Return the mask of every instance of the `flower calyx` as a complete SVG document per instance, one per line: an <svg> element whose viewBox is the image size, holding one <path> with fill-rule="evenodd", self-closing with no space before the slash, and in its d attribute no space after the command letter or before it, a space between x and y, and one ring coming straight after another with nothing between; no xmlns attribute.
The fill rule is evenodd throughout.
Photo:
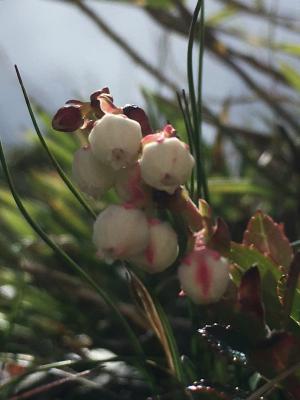
<svg viewBox="0 0 300 400"><path fill-rule="evenodd" d="M54 130L65 132L74 132L79 129L84 133L89 133L97 120L102 118L107 113L122 114L122 109L114 105L113 100L108 88L106 87L96 91L90 95L90 102L84 102L77 100L68 100L63 107L62 107L57 111L52 120L52 126Z"/></svg>

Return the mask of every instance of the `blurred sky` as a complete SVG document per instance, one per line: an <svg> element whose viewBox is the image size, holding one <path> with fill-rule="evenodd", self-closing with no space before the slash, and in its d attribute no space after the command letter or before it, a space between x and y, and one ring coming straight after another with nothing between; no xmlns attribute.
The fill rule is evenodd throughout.
<svg viewBox="0 0 300 400"><path fill-rule="evenodd" d="M90 93L103 86L109 86L117 104L122 105L126 103L144 104L139 89L145 87L154 90L160 87L158 83L130 60L126 54L109 39L85 16L76 8L61 1L53 0L0 0L0 134L6 143L23 143L24 131L31 125L12 65L18 64L28 93L52 113L70 98L88 98ZM129 44L136 49L155 66L163 68L181 87L186 87L185 63L186 55L186 41L174 34L169 34L154 23L141 9L108 1L85 0L87 4L93 8L115 30L124 37ZM231 73L209 56L205 56L204 91L205 97L214 96L220 97L228 95L234 91L236 95L244 93L245 88ZM300 0L269 0L270 6L276 2L279 13L283 9L286 14L290 13L300 20ZM232 22L236 27L243 26L254 30L256 34L267 35L269 26L256 22L254 26L252 18L233 18ZM220 8L218 1L208 0L205 13L210 16ZM282 31L276 31L277 39L282 41L295 40ZM188 3L192 9L197 1L189 0ZM259 48L253 52L258 54Z"/></svg>

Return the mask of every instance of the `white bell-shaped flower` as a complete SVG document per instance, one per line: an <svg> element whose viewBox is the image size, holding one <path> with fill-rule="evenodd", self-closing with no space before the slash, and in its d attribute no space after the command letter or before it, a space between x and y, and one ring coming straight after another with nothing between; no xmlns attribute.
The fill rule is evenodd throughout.
<svg viewBox="0 0 300 400"><path fill-rule="evenodd" d="M139 123L126 117L122 114L105 114L101 119L96 122L89 136L89 140L93 154L99 161L111 167L116 170L126 167L135 163L138 157L140 149L142 136L141 128Z"/></svg>
<svg viewBox="0 0 300 400"><path fill-rule="evenodd" d="M133 166L126 168L121 169L118 173L116 179L115 184L115 188L116 192L121 200L132 204L138 207L143 206L150 201L150 190L141 179L141 175L140 166L137 161Z"/></svg>
<svg viewBox="0 0 300 400"><path fill-rule="evenodd" d="M163 222L157 219L151 219L149 222L150 239L147 248L141 253L129 260L134 264L150 273L155 273L163 271L173 264L177 257L179 248L178 247L177 234L168 222Z"/></svg>
<svg viewBox="0 0 300 400"><path fill-rule="evenodd" d="M190 153L188 147L185 143L174 137L170 138L164 138L145 144L143 148L142 156L140 160L142 178L147 184L156 189L168 192L172 195L179 186L186 183L190 176L194 165L194 158Z"/></svg>
<svg viewBox="0 0 300 400"><path fill-rule="evenodd" d="M215 303L222 297L226 290L230 279L229 268L229 264L226 258L223 257L217 252L207 248L194 249L182 262L178 270L178 274L181 286L185 294L194 302L198 304L204 304Z"/></svg>
<svg viewBox="0 0 300 400"><path fill-rule="evenodd" d="M85 193L95 198L99 198L109 190L113 186L115 181L116 173L113 169L99 162L93 155L90 148L86 147L80 149L75 152L72 167L72 172L74 180L80 189Z"/></svg>
<svg viewBox="0 0 300 400"><path fill-rule="evenodd" d="M141 252L147 247L149 239L149 229L147 219L144 213L140 210L133 208L128 208L124 206L114 205L109 205L97 218L94 224L93 237L93 241L97 248L97 255L108 262L118 259L127 259Z"/></svg>

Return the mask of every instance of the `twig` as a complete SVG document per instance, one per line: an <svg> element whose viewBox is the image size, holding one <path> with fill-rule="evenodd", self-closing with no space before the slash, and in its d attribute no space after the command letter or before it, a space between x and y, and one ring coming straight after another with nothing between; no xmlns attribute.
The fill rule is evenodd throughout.
<svg viewBox="0 0 300 400"><path fill-rule="evenodd" d="M49 391L54 388L62 385L69 382L76 380L81 377L85 376L91 373L91 370L87 370L76 374L68 374L68 376L50 383L42 385L38 387L25 392L15 396L14 396L8 399L11 400L18 400L29 399L38 394L44 393Z"/></svg>
<svg viewBox="0 0 300 400"><path fill-rule="evenodd" d="M282 27L294 31L299 32L299 25L297 20L288 15L283 16L279 16L275 13L270 13L266 8L262 7L252 7L247 4L243 2L243 3L237 0L217 0L219 1L227 6L231 6L235 7L238 11L246 13L254 16L260 18L273 21L273 22Z"/></svg>
<svg viewBox="0 0 300 400"><path fill-rule="evenodd" d="M298 132L300 128L298 123L290 113L289 113L273 100L265 90L255 83L255 82L248 73L235 62L236 57L243 59L246 62L250 62L252 66L259 70L277 77L283 83L284 79L279 72L271 68L267 68L264 64L252 57L244 55L235 51L224 43L215 37L213 28L206 28L205 35L205 45L222 63L227 65L231 69L244 81L249 88L253 91L273 110L288 123L292 128ZM152 9L146 8L149 15L153 17L157 21L164 26L182 35L187 36L188 34L188 26L183 26L183 20L173 15L169 14L165 11ZM189 12L187 8L185 13Z"/></svg>
<svg viewBox="0 0 300 400"><path fill-rule="evenodd" d="M134 62L142 67L149 73L170 89L175 92L179 89L175 83L161 73L161 71L152 65L147 61L139 54L119 35L114 31L111 28L104 20L89 7L84 3L80 0L66 0L78 8L95 23L96 26L102 31L122 49Z"/></svg>

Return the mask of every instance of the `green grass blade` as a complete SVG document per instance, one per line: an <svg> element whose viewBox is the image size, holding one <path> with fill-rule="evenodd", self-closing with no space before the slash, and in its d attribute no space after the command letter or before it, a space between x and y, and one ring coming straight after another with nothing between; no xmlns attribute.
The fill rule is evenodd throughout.
<svg viewBox="0 0 300 400"><path fill-rule="evenodd" d="M193 137L193 132L192 125L190 117L189 108L185 92L183 89L182 94L183 99L181 98L180 93L177 93L177 97L179 106L184 120L186 130L188 138L189 145L191 153L195 156ZM192 199L194 199L194 169L193 169L190 182L190 194Z"/></svg>
<svg viewBox="0 0 300 400"><path fill-rule="evenodd" d="M199 53L198 76L198 92L197 105L199 128L199 151L200 165L202 181L203 196L206 201L209 202L209 193L207 180L205 168L205 157L203 157L202 146L202 140L203 106L202 94L203 90L202 86L203 76L203 66L204 46L205 24L205 18L204 20L205 10L205 0L202 0L202 5L200 15L200 30L201 28L200 35Z"/></svg>
<svg viewBox="0 0 300 400"><path fill-rule="evenodd" d="M165 331L174 364L175 369L177 378L180 383L186 384L186 376L185 376L181 359L176 341L172 328L168 319L162 307L156 298L152 297L154 302L161 322Z"/></svg>
<svg viewBox="0 0 300 400"><path fill-rule="evenodd" d="M203 63L204 27L204 0L198 0L193 16L190 28L189 35L187 55L187 69L188 83L191 106L193 125L193 134L195 146L196 171L197 193L197 199L202 197L207 201L209 201L208 187L204 165L204 158L202 155L202 128L201 130L202 122L202 85ZM196 96L195 84L193 70L193 50L199 13L200 14L201 24L201 32L199 54L198 79L198 91Z"/></svg>
<svg viewBox="0 0 300 400"><path fill-rule="evenodd" d="M96 214L88 204L80 193L75 187L71 181L64 172L63 170L50 150L40 130L35 117L25 88L19 71L17 66L15 64L15 68L18 80L22 90L23 94L27 107L29 113L34 127L40 141L44 149L48 155L53 165L63 181L78 201L83 207L92 217L94 219L96 218Z"/></svg>
<svg viewBox="0 0 300 400"><path fill-rule="evenodd" d="M200 163L201 163L200 155L199 150L200 145L199 128L199 124L196 95L195 88L193 69L193 50L195 34L196 27L198 18L201 8L202 4L202 0L198 0L193 16L190 28L189 35L187 54L187 76L188 80L189 94L191 105L192 116L193 124L193 135L195 147L196 174L197 190L197 196L198 198L202 197L202 180Z"/></svg>

